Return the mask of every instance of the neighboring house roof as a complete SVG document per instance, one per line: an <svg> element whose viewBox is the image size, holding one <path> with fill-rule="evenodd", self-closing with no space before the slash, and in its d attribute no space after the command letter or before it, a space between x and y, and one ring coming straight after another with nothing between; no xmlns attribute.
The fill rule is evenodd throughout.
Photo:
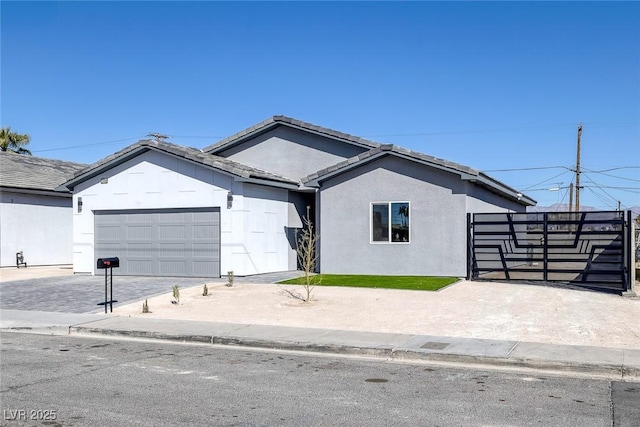
<svg viewBox="0 0 640 427"><path fill-rule="evenodd" d="M280 115L276 115L264 121L235 134L203 149L204 152L214 154L223 150L230 148L247 140L269 131L279 126L285 126L326 137L343 142L366 148L374 148L379 146L380 144L369 140L305 122L292 118Z"/></svg>
<svg viewBox="0 0 640 427"><path fill-rule="evenodd" d="M0 187L6 190L10 188L28 192L48 192L55 193L57 187L72 177L77 172L85 168L88 165L64 161L30 156L6 152L0 152Z"/></svg>
<svg viewBox="0 0 640 427"><path fill-rule="evenodd" d="M321 182L384 156L390 155L406 159L459 175L462 180L471 181L501 195L515 200L524 205L536 205L536 201L478 170L449 161L406 149L390 144L385 144L334 165L319 171L302 179L303 184L317 187Z"/></svg>
<svg viewBox="0 0 640 427"><path fill-rule="evenodd" d="M238 180L250 182L261 183L289 188L298 188L298 181L293 180L235 162L225 158L205 153L197 149L185 147L170 143L151 140L142 140L93 164L77 173L59 188L64 189L72 189L77 185L102 173L107 170L134 158L142 153L152 150L164 153L207 167L214 169L233 176Z"/></svg>

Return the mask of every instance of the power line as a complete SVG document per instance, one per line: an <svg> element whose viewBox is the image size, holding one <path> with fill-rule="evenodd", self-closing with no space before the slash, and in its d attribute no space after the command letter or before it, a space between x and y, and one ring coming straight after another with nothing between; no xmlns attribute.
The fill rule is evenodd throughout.
<svg viewBox="0 0 640 427"><path fill-rule="evenodd" d="M226 137L227 136L208 136L180 135L171 135L171 137L180 138L186 138L205 139L222 139Z"/></svg>
<svg viewBox="0 0 640 427"><path fill-rule="evenodd" d="M573 128L576 124L558 124L554 125L533 125L509 127L503 128L483 129L465 130L449 131L427 132L388 134L361 135L364 138L400 137L423 136L433 136L453 134L492 133L493 132L516 131L538 129L556 129ZM623 122L619 123L589 123L589 127L618 127L637 126L638 122Z"/></svg>
<svg viewBox="0 0 640 427"><path fill-rule="evenodd" d="M538 170L559 169L563 169L572 170L568 167L564 166L550 166L546 167L535 167L521 168L505 169L483 170L483 172L506 172L519 171Z"/></svg>
<svg viewBox="0 0 640 427"><path fill-rule="evenodd" d="M595 171L587 169L586 170L592 173L597 173L606 176L618 179L626 180L636 182L640 182L640 179L636 179L623 177L610 174L603 172Z"/></svg>
<svg viewBox="0 0 640 427"><path fill-rule="evenodd" d="M640 169L640 166L621 166L619 167L614 167L609 169L599 170L598 171L594 170L589 170L590 172L594 172L599 173L608 172L616 170L627 169Z"/></svg>
<svg viewBox="0 0 640 427"><path fill-rule="evenodd" d="M603 186L594 182L588 174L584 174L585 178L587 179L596 186L599 190L611 199L614 203L614 204L617 203L618 200L607 192L607 191L604 190ZM591 190L592 192L594 191L592 190Z"/></svg>
<svg viewBox="0 0 640 427"><path fill-rule="evenodd" d="M131 141L135 140L136 141L143 137L134 137L132 138L126 138L115 140L104 141L79 145L63 147L59 147L55 148L38 150L32 150L33 153L56 151L71 149L80 148L103 145L111 145L127 141Z"/></svg>
<svg viewBox="0 0 640 427"><path fill-rule="evenodd" d="M550 178L533 185L527 188L524 188L523 191L529 191L530 188L533 187L543 184L561 176L566 174L567 173L571 171L569 170L568 170L561 173Z"/></svg>

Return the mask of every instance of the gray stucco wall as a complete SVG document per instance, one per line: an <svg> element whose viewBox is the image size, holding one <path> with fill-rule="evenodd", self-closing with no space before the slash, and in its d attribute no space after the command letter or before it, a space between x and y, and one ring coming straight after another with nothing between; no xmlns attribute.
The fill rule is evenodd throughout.
<svg viewBox="0 0 640 427"><path fill-rule="evenodd" d="M472 213L495 212L502 212L506 211L515 212L526 212L526 206L521 204L514 200L511 200L492 192L487 189L474 184L470 182L466 182L468 196L467 199L467 212Z"/></svg>
<svg viewBox="0 0 640 427"><path fill-rule="evenodd" d="M216 154L241 163L271 172L292 179L299 179L324 168L356 155L367 150L353 145L286 127L278 127L253 139Z"/></svg>
<svg viewBox="0 0 640 427"><path fill-rule="evenodd" d="M324 182L320 194L321 212L320 216L321 234L321 270L325 273L404 275L461 276L466 276L466 214L467 184L456 175L423 166L413 162L389 156L377 160ZM388 201L410 201L410 243L370 243L370 203Z"/></svg>

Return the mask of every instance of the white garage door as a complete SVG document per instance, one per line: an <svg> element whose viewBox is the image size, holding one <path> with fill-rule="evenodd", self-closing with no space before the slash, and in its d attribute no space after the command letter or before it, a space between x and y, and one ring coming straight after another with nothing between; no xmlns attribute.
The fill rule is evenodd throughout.
<svg viewBox="0 0 640 427"><path fill-rule="evenodd" d="M220 208L199 208L193 209L126 210L118 211L95 211L95 258L120 257L120 268L113 272L119 275L194 277L220 277Z"/></svg>

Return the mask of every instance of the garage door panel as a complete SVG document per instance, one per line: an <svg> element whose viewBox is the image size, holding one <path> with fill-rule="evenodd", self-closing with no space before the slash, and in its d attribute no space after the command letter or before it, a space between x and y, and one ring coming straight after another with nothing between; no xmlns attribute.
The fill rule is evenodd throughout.
<svg viewBox="0 0 640 427"><path fill-rule="evenodd" d="M193 264L194 272L194 276L199 277L206 277L219 276L219 264L214 262L206 261L194 261Z"/></svg>
<svg viewBox="0 0 640 427"><path fill-rule="evenodd" d="M186 249L186 245L183 243L159 243L159 258L183 258L189 254L185 253Z"/></svg>
<svg viewBox="0 0 640 427"><path fill-rule="evenodd" d="M129 214L125 216L125 219L126 223L131 223L129 224L138 223L150 223L154 221L154 215L152 214L137 213L135 214Z"/></svg>
<svg viewBox="0 0 640 427"><path fill-rule="evenodd" d="M183 240L188 238L187 233L187 227L184 225L177 225L159 224L158 227L158 239L162 240L165 239L176 239Z"/></svg>
<svg viewBox="0 0 640 427"><path fill-rule="evenodd" d="M146 275L153 276L153 270L153 261L150 259L145 260L141 259L129 259L124 262L123 266L121 262L121 271L116 273L119 273L129 275Z"/></svg>
<svg viewBox="0 0 640 427"><path fill-rule="evenodd" d="M220 277L220 215L219 208L199 209L171 209L124 211L103 211L95 212L95 258L118 256L120 260L120 269L116 272L122 275Z"/></svg>
<svg viewBox="0 0 640 427"><path fill-rule="evenodd" d="M128 242L125 246L126 250L127 258L131 258L148 256L153 249L153 244L150 242L144 243L140 243Z"/></svg>
<svg viewBox="0 0 640 427"><path fill-rule="evenodd" d="M126 236L127 240L138 239L142 239L151 240L154 238L153 231L153 227L150 225L135 225L127 224L126 231Z"/></svg>
<svg viewBox="0 0 640 427"><path fill-rule="evenodd" d="M206 258L213 254L218 255L213 258L219 258L219 248L218 244L214 243L194 243L192 246L192 256L195 258Z"/></svg>
<svg viewBox="0 0 640 427"><path fill-rule="evenodd" d="M189 216L183 213L167 213L157 218L159 219L157 220L162 223L183 223L187 221L187 217Z"/></svg>
<svg viewBox="0 0 640 427"><path fill-rule="evenodd" d="M121 234L121 229L120 225L96 225L95 234L99 233L107 239L115 241L120 241L123 236Z"/></svg>
<svg viewBox="0 0 640 427"><path fill-rule="evenodd" d="M161 275L172 276L187 276L187 269L186 262L184 261L162 260L164 261L159 262L159 267Z"/></svg>
<svg viewBox="0 0 640 427"><path fill-rule="evenodd" d="M193 218L194 222L201 222L210 223L215 225L219 225L219 216L217 212L194 212L193 214Z"/></svg>
<svg viewBox="0 0 640 427"><path fill-rule="evenodd" d="M210 240L217 239L219 227L212 225L194 225L192 229L193 231L193 239L205 239Z"/></svg>

